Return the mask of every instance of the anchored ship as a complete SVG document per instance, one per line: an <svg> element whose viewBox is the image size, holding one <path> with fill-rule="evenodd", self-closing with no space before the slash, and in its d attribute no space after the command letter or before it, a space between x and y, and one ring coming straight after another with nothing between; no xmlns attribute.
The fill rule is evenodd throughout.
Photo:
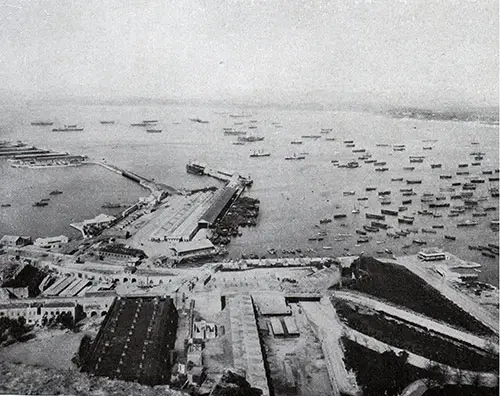
<svg viewBox="0 0 500 396"><path fill-rule="evenodd" d="M271 154L268 152L266 152L262 150L255 151L255 149L250 155L250 157L269 157Z"/></svg>
<svg viewBox="0 0 500 396"><path fill-rule="evenodd" d="M53 122L47 121L34 121L36 122L31 122L31 125L34 126L52 126L53 124Z"/></svg>
<svg viewBox="0 0 500 396"><path fill-rule="evenodd" d="M238 136L238 141L249 142L253 142L260 141L264 140L264 137L256 136Z"/></svg>
<svg viewBox="0 0 500 396"><path fill-rule="evenodd" d="M67 132L78 131L82 131L85 129L81 127L79 127L75 124L72 125L64 125L64 127L62 128L53 128L52 131L57 132Z"/></svg>
<svg viewBox="0 0 500 396"><path fill-rule="evenodd" d="M299 155L295 153L291 156L289 156L285 157L285 160L301 160L305 159L305 155Z"/></svg>

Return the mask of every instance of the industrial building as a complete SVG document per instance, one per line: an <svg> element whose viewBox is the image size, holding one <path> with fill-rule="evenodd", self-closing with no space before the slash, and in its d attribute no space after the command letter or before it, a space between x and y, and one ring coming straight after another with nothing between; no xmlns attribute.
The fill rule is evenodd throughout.
<svg viewBox="0 0 500 396"><path fill-rule="evenodd" d="M300 334L297 324L294 317L290 316L291 317L284 317L283 319L283 323L286 330L287 335L290 336L299 336Z"/></svg>
<svg viewBox="0 0 500 396"><path fill-rule="evenodd" d="M31 237L27 236L4 235L0 240L0 245L2 245L8 247L19 247L28 245L32 243L32 241Z"/></svg>
<svg viewBox="0 0 500 396"><path fill-rule="evenodd" d="M228 302L229 308L231 339L233 350L234 367L245 371L247 380L251 386L256 387L262 390L262 395L266 396L270 395L260 341L258 333L253 303L252 298L248 295L240 294L230 297Z"/></svg>
<svg viewBox="0 0 500 396"><path fill-rule="evenodd" d="M238 196L241 194L242 190L240 186L228 184L218 192L211 204L208 208L203 214L198 222L199 228L208 228L213 226L218 219L224 215L227 210Z"/></svg>
<svg viewBox="0 0 500 396"><path fill-rule="evenodd" d="M21 268L20 270L13 278L6 281L2 284L2 288L8 291L9 295L14 298L20 299L39 296L40 292L39 286L47 276L48 274L33 266L28 264Z"/></svg>
<svg viewBox="0 0 500 396"><path fill-rule="evenodd" d="M440 250L438 249L427 249L420 251L417 256L421 260L425 261L429 261L446 260L446 254Z"/></svg>
<svg viewBox="0 0 500 396"><path fill-rule="evenodd" d="M283 337L285 336L285 332L282 324L279 318L275 317L271 317L270 319L270 323L272 330L273 335L276 337Z"/></svg>
<svg viewBox="0 0 500 396"><path fill-rule="evenodd" d="M60 278L49 287L43 291L42 296L47 297L72 297L76 296L83 290L88 287L91 283L88 279L84 279L78 278L71 276L66 276Z"/></svg>
<svg viewBox="0 0 500 396"><path fill-rule="evenodd" d="M177 328L178 314L171 298L167 297L145 297L123 298L118 297L112 305L103 323L97 336L83 360L82 370L99 376L128 381L134 381L151 386L163 384L169 384L173 362L173 352Z"/></svg>
<svg viewBox="0 0 500 396"><path fill-rule="evenodd" d="M143 258L146 256L143 250L128 247L122 244L107 244L99 249L99 254L103 256L121 259L126 259L133 260Z"/></svg>
<svg viewBox="0 0 500 396"><path fill-rule="evenodd" d="M195 258L208 257L213 255L217 253L217 250L210 240L206 239L203 239L198 241L184 242L179 243L175 246L171 248L173 252L176 259L180 261L190 258Z"/></svg>
<svg viewBox="0 0 500 396"><path fill-rule="evenodd" d="M63 313L70 313L74 319L78 316L81 309L82 308L72 301L42 302L20 302L4 303L0 304L0 317L6 317L11 319L15 319L22 317L25 319L27 324L40 325L43 318L46 317L47 319L54 318Z"/></svg>
<svg viewBox="0 0 500 396"><path fill-rule="evenodd" d="M291 308L287 305L284 294L280 293L256 293L252 295L252 297L255 303L258 308L260 314L266 316L287 315L291 315Z"/></svg>
<svg viewBox="0 0 500 396"><path fill-rule="evenodd" d="M39 248L46 249L56 249L60 248L69 241L68 237L61 235L61 236L42 238L37 238L34 243L34 246Z"/></svg>

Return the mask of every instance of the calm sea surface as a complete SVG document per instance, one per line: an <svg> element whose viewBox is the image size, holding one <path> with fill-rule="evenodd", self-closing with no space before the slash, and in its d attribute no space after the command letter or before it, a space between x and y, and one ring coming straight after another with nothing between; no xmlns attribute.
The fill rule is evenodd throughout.
<svg viewBox="0 0 500 396"><path fill-rule="evenodd" d="M230 256L237 257L242 253L264 254L269 249L313 248L320 255L343 255L362 251L375 254L387 248L398 254L414 239L426 240L429 246L439 246L461 257L484 264L480 279L498 284L498 259L491 259L467 248L471 244L498 243L498 235L489 228L490 219L498 219L498 200L489 196L488 187L498 186L498 182L488 182L489 175L481 175L482 170L498 169L499 128L476 123L400 120L366 113L318 111L290 111L271 109L232 109L177 106L52 106L0 107L0 140L18 140L51 150L87 155L92 158L106 161L175 187L195 188L221 184L214 180L187 174L184 167L190 159L202 161L212 167L234 171L253 177L254 183L248 194L261 200L261 212L258 227L243 230L243 235L230 243ZM113 210L100 208L104 202L131 203L148 192L132 182L95 165L76 168L34 169L12 168L6 160L0 159L0 203L11 203L11 208L0 208L0 234L27 234L35 237L62 234L78 236L69 223L92 217L102 212L113 214ZM382 207L376 192L365 192L366 187L392 191L392 204L386 208L397 209L403 199L412 198L413 202L405 213L409 215L424 207L419 201L423 192L438 194L441 187L449 187L451 182L466 181L468 176L455 176L459 163L469 163L469 173L486 179L486 183L478 184L474 196L488 196L479 206L495 206L497 210L484 217L473 218L480 223L477 227L457 228L457 222L472 218L472 212L453 218L446 217L450 209L436 209L443 217L417 216L413 227L420 228L443 224L436 234L420 233L393 240L383 232L373 234L370 243L356 246L355 229L369 223L364 212L378 213ZM362 162L359 169L335 168L330 160L350 161L362 155L345 146L342 140L354 140L357 148L364 148L377 160L387 162L388 172L375 172L375 165ZM264 141L233 146L236 136L224 136L222 128L232 127L265 137ZM55 121L54 125L77 124L86 127L83 132L51 133L51 127L34 127L29 122L39 119ZM410 185L420 195L402 198L400 188L407 187L405 182L392 182L399 177L423 180L421 185ZM131 127L130 123L157 118L162 134L146 133L142 127ZM303 145L291 145L290 141L303 135L320 134L321 128L333 128L332 132L317 140L302 139ZM63 190L63 195L51 196L50 206L38 208L31 205L56 189ZM336 213L347 213L346 219L319 226L319 219L332 217ZM487 153L479 166L471 166L473 150ZM285 156L304 152L308 153L304 161L285 161ZM329 233L323 242L307 240L321 229ZM259 149L271 152L271 157L250 158L249 153ZM394 152L391 147L376 147L381 144L406 144L406 151ZM423 163L409 164L409 155L426 155ZM386 216L386 222L398 228L396 217ZM439 180L439 174L453 174L452 180ZM116 120L115 125L101 125L99 120ZM462 204L460 200L450 201L450 192L443 192L451 204ZM456 236L456 241L444 240L444 233ZM431 169L430 163L442 163L442 169ZM192 122L189 118L208 120L208 124ZM229 114L245 114L249 117L231 118ZM343 191L356 191L355 196L344 196ZM413 172L403 170L403 166L416 166ZM419 248L414 245L405 252L415 253ZM350 213L355 206L361 210L360 214ZM326 141L323 137L335 137L336 141ZM368 201L356 201L360 197L368 197ZM423 150L423 146L432 146L433 150ZM432 144L423 140L438 139Z"/></svg>

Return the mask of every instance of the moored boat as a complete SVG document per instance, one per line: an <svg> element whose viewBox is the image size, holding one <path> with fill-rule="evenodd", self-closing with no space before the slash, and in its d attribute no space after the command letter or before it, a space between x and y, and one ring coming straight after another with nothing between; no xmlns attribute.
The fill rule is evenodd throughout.
<svg viewBox="0 0 500 396"><path fill-rule="evenodd" d="M457 227L467 227L476 226L478 223L476 221L466 220L457 224Z"/></svg>
<svg viewBox="0 0 500 396"><path fill-rule="evenodd" d="M259 150L255 151L255 150L248 156L253 157L269 157L271 154L262 150Z"/></svg>
<svg viewBox="0 0 500 396"><path fill-rule="evenodd" d="M306 158L305 155L299 155L295 153L294 154L290 156L286 156L285 159L286 160L302 160Z"/></svg>
<svg viewBox="0 0 500 396"><path fill-rule="evenodd" d="M57 128L53 128L52 131L55 132L68 132L79 131L83 131L84 129L83 127L79 127L76 125L66 125L63 127Z"/></svg>
<svg viewBox="0 0 500 396"><path fill-rule="evenodd" d="M32 124L30 125L35 126L52 126L53 124L53 122L49 121L35 121L30 123Z"/></svg>

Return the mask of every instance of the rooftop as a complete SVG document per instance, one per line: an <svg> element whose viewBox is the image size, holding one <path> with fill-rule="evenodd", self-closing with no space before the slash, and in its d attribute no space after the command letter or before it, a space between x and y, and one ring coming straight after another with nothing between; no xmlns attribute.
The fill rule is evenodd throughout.
<svg viewBox="0 0 500 396"><path fill-rule="evenodd" d="M43 304L42 307L49 308L71 307L73 307L77 304L73 302L53 301L55 302L48 302Z"/></svg>
<svg viewBox="0 0 500 396"><path fill-rule="evenodd" d="M232 187L226 186L217 194L214 200L210 206L201 217L200 221L205 222L209 224L213 224L222 211L233 197L239 189Z"/></svg>
<svg viewBox="0 0 500 396"><path fill-rule="evenodd" d="M187 253L201 250L214 248L214 246L210 240L206 239L200 240L195 240L187 242L181 242L175 245L172 249L179 254Z"/></svg>
<svg viewBox="0 0 500 396"><path fill-rule="evenodd" d="M291 313L290 309L286 304L284 295L276 293L260 293L258 294L253 294L252 297L259 310L262 315L288 315Z"/></svg>
<svg viewBox="0 0 500 396"><path fill-rule="evenodd" d="M14 243L21 237L19 236L9 235L5 235L0 239L0 243Z"/></svg>
<svg viewBox="0 0 500 396"><path fill-rule="evenodd" d="M122 244L109 244L104 246L99 249L102 252L121 254L136 257L141 257L145 256L145 254L143 250L128 247Z"/></svg>
<svg viewBox="0 0 500 396"><path fill-rule="evenodd" d="M63 241L68 239L66 236L62 235L58 236L41 238L37 238L35 241L35 243L41 243L45 242L46 243Z"/></svg>
<svg viewBox="0 0 500 396"><path fill-rule="evenodd" d="M92 219L88 219L83 221L84 226L85 225L89 224L102 223L114 221L116 218L116 217L109 215L103 214L101 213Z"/></svg>
<svg viewBox="0 0 500 396"><path fill-rule="evenodd" d="M419 251L420 253L427 254L438 254L443 253L443 250L439 248L435 247L429 247L431 248L426 248Z"/></svg>
<svg viewBox="0 0 500 396"><path fill-rule="evenodd" d="M0 304L0 309L16 309L29 308L31 304L27 303L18 302L16 303L6 303Z"/></svg>
<svg viewBox="0 0 500 396"><path fill-rule="evenodd" d="M118 298L112 305L106 318L97 336L92 344L82 367L82 371L89 372L99 376L128 381L136 381L142 384L153 385L168 384L170 379L171 362L169 356L175 342L177 323L177 312L171 298L134 297Z"/></svg>
<svg viewBox="0 0 500 396"><path fill-rule="evenodd" d="M13 278L3 283L2 287L13 288L19 288L28 287L30 297L38 295L40 291L39 291L38 287L47 274L46 273L31 265L25 265L19 273Z"/></svg>

